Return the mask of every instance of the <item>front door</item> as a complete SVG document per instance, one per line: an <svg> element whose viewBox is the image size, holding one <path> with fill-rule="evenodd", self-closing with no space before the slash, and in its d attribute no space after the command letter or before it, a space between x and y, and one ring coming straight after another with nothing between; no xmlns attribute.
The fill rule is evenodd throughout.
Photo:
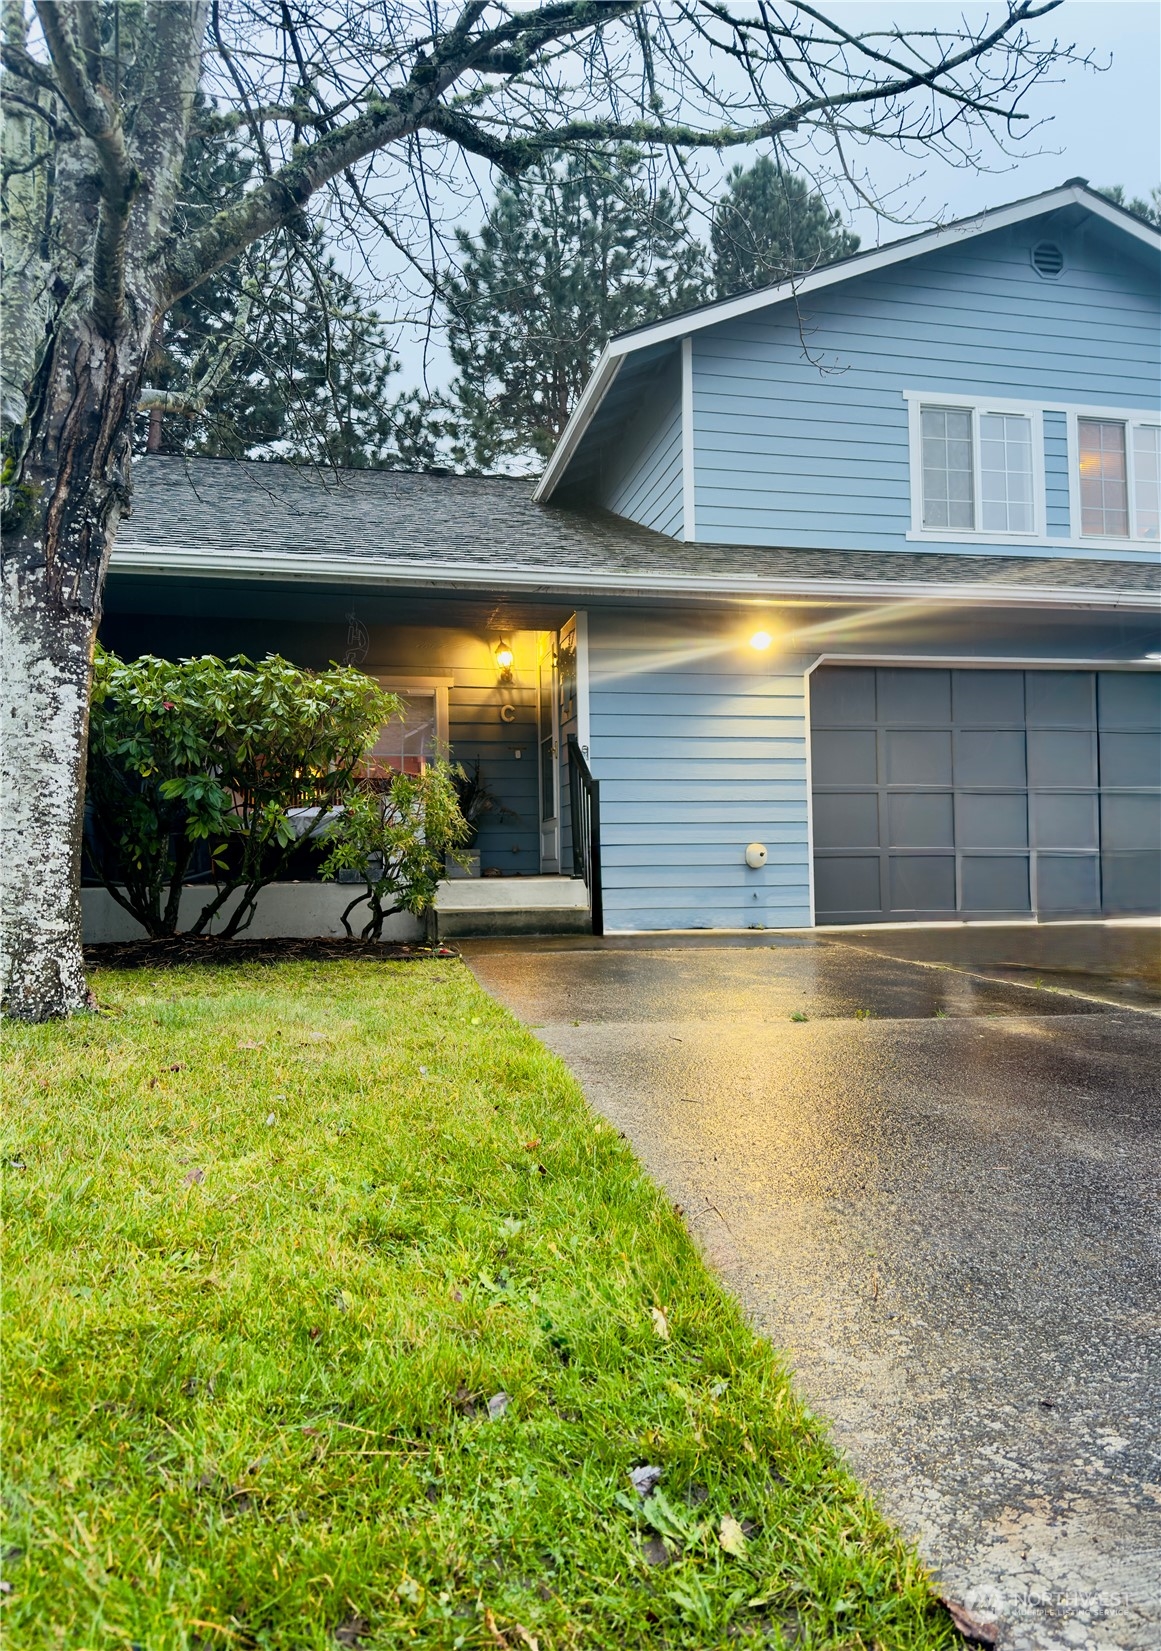
<svg viewBox="0 0 1161 1651"><path fill-rule="evenodd" d="M557 874L560 870L559 795L559 707L557 683L557 634L552 632L540 632L538 638L538 740L540 807L540 869L543 874Z"/></svg>

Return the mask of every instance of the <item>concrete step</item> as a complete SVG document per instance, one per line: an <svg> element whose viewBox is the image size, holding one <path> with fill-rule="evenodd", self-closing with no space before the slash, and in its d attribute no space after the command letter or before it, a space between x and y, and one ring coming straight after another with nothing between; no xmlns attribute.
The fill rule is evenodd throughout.
<svg viewBox="0 0 1161 1651"><path fill-rule="evenodd" d="M535 876L531 877L449 879L440 883L436 904L441 939L462 936L582 934L592 932L588 894L582 879L560 876Z"/></svg>

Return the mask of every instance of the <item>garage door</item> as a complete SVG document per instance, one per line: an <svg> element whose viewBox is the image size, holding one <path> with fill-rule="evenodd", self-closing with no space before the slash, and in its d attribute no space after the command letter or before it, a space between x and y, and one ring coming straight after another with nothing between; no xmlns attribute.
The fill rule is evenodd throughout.
<svg viewBox="0 0 1161 1651"><path fill-rule="evenodd" d="M816 915L819 922L1155 913L1161 909L1161 676L1157 673L827 667L811 677L811 742Z"/></svg>

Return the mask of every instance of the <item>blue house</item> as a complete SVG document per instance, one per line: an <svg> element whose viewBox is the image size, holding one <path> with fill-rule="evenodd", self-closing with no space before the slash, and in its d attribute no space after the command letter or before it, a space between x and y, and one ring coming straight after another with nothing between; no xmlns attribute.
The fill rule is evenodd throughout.
<svg viewBox="0 0 1161 1651"><path fill-rule="evenodd" d="M634 331L608 345L540 482L391 472L309 473L280 466L151 458L138 465L135 508L114 551L103 635L122 653L279 652L310 666L348 657L408 697L408 723L385 729L384 752L405 765L443 742L480 768L500 801L481 837L482 876L465 902L450 885L445 906L453 927L595 923L610 932L989 918L1039 920L1161 911L1161 233L1075 181L1058 189Z"/></svg>

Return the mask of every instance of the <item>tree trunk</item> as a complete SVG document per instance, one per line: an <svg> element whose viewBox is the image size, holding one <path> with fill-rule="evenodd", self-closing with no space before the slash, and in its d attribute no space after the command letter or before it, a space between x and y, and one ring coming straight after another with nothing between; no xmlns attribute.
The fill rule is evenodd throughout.
<svg viewBox="0 0 1161 1651"><path fill-rule="evenodd" d="M3 737L0 761L0 984L5 1012L17 1019L41 1021L74 1013L86 1004L79 887L92 656L109 549L128 499L132 420L149 328L125 329L115 341L101 335L90 312L64 309L47 341L31 399L25 449L5 501L3 568Z"/></svg>

